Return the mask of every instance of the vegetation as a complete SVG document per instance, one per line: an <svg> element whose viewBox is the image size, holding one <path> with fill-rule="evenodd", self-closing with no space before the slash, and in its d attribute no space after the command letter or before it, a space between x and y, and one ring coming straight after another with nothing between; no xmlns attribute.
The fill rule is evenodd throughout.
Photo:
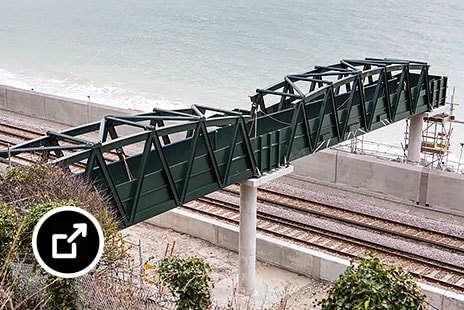
<svg viewBox="0 0 464 310"><path fill-rule="evenodd" d="M210 266L201 259L197 257L180 258L179 256L166 256L159 261L158 273L160 274L161 282L168 287L171 292L176 298L177 308L181 310L207 309L212 305L210 292L211 282L209 274L211 270Z"/></svg>
<svg viewBox="0 0 464 310"><path fill-rule="evenodd" d="M0 179L0 252L0 309L34 309L41 308L52 309L103 308L128 308L143 304L149 297L149 290L141 290L134 281L137 277L137 268L129 257L129 246L118 229L118 224L111 210L109 200L90 184L63 169L47 165L36 165L29 167L21 167L10 169ZM50 210L65 205L69 205L82 208L94 215L102 227L105 239L104 253L98 264L86 279L64 279L55 277L45 272L35 260L31 244L33 229L41 217ZM210 266L197 257L183 258L168 256L157 262L159 280L169 288L175 298L178 309L206 309L211 306L210 281ZM130 275L121 277L121 272Z"/></svg>
<svg viewBox="0 0 464 310"><path fill-rule="evenodd" d="M320 302L323 310L341 310L345 309L370 310L392 309L403 310L415 309L416 310L421 310L425 309L425 296L409 273L405 272L401 267L386 265L380 262L373 252L367 252L365 256L358 260L353 260L347 269L334 284L329 291L328 297Z"/></svg>
<svg viewBox="0 0 464 310"><path fill-rule="evenodd" d="M21 167L10 169L0 180L0 247L0 309L6 304L15 309L36 307L45 305L51 309L76 309L76 287L73 279L61 279L50 275L39 267L32 254L32 246L31 242L33 229L40 218L49 210L56 207L68 205L79 207L89 211L99 222L104 232L105 244L103 256L93 273L103 277L106 271L114 269L124 263L128 256L128 247L118 229L118 224L109 206L109 200L83 179L55 166L43 165L37 165L29 167ZM28 270L25 266L32 266L32 270ZM30 292L32 286L35 291ZM21 268L20 272L14 271Z"/></svg>

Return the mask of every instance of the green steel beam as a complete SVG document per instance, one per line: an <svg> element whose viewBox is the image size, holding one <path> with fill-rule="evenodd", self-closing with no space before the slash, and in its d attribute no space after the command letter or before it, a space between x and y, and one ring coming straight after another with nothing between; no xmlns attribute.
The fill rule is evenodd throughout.
<svg viewBox="0 0 464 310"><path fill-rule="evenodd" d="M169 110L155 109L151 112L125 116L106 116L100 121L58 132L48 132L47 136L17 145L8 150L0 150L0 160L6 161L8 154L14 155L31 152L43 152L50 163L55 163L65 167L78 163L86 166L81 173L111 194L122 227L127 227L235 182L254 177L288 164L293 160L315 152L360 134L438 107L445 104L447 84L447 77L429 75L427 63L403 60L367 58L363 60L343 60L336 64L327 66L317 66L312 70L299 74L288 75L281 81L266 88L259 88L251 98L251 111L224 109L195 105L189 109ZM135 155L126 157L124 148L137 148ZM123 136L118 135L121 126L129 128L131 133ZM119 156L114 160L114 151ZM56 156L50 157L52 150Z"/></svg>

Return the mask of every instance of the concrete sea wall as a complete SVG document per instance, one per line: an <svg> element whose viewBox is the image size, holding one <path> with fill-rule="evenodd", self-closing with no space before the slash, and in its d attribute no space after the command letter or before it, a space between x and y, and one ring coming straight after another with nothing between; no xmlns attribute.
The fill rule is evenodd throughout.
<svg viewBox="0 0 464 310"><path fill-rule="evenodd" d="M0 110L4 110L41 119L55 122L71 126L76 126L100 120L104 115L123 115L136 112L134 111L120 109L109 106L78 100L71 99L47 94L29 90L25 90L8 86L0 85Z"/></svg>
<svg viewBox="0 0 464 310"><path fill-rule="evenodd" d="M366 156L328 149L292 162L295 173L326 182L347 185L351 187L364 189L405 199L423 206L444 209L464 214L464 175L451 173L395 162L382 160Z"/></svg>

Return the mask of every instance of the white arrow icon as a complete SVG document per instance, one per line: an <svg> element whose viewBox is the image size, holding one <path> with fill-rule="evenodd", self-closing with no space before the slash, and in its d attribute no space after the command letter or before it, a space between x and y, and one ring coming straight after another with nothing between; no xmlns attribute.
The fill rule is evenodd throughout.
<svg viewBox="0 0 464 310"><path fill-rule="evenodd" d="M77 247L76 243L72 243L81 233L83 238L87 236L87 223L76 223L72 226L77 230L69 237L65 234L52 234L52 258L57 259L75 259L77 256ZM65 240L69 243L71 243L71 253L58 253L58 240Z"/></svg>
<svg viewBox="0 0 464 310"><path fill-rule="evenodd" d="M73 224L73 228L77 229L76 230L67 240L68 243L70 243L74 241L79 235L80 234L82 234L82 237L86 237L87 233L87 224L85 223L75 223L77 224Z"/></svg>

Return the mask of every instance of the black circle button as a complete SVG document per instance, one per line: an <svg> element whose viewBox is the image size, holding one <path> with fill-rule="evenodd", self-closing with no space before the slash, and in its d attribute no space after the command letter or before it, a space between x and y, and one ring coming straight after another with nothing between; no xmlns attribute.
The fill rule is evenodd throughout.
<svg viewBox="0 0 464 310"><path fill-rule="evenodd" d="M34 228L32 244L35 257L41 266L48 272L56 276L66 278L72 278L80 276L91 270L98 262L103 252L104 239L102 230L98 222L92 214L80 208L69 206L63 206L49 211L42 217Z"/></svg>

